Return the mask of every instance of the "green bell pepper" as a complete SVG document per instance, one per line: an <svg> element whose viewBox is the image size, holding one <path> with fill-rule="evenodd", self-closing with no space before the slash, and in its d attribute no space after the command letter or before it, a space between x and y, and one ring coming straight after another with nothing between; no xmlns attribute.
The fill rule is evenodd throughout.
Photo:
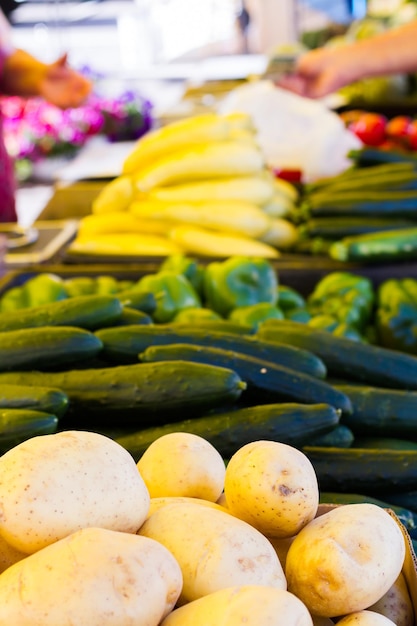
<svg viewBox="0 0 417 626"><path fill-rule="evenodd" d="M196 260L180 254L175 254L166 258L161 265L159 271L172 271L180 274L186 277L200 296L203 294L203 284L205 268Z"/></svg>
<svg viewBox="0 0 417 626"><path fill-rule="evenodd" d="M378 289L375 322L378 341L382 346L410 353L417 354L417 280L412 278L390 279L383 282Z"/></svg>
<svg viewBox="0 0 417 626"><path fill-rule="evenodd" d="M266 259L247 257L235 256L222 261L209 263L205 269L204 280L204 296L206 305L224 317L227 317L232 310L238 307L256 304L263 302L275 305L277 301L278 277L272 265Z"/></svg>
<svg viewBox="0 0 417 626"><path fill-rule="evenodd" d="M363 337L356 328L344 322L340 322L332 316L323 314L312 317L307 323L308 325L322 330L326 330L336 336L343 337L356 341L364 341Z"/></svg>
<svg viewBox="0 0 417 626"><path fill-rule="evenodd" d="M268 319L284 319L284 314L276 305L266 302L263 302L252 305L238 307L232 310L228 317L229 320L244 326L248 326L255 331L258 329L260 323Z"/></svg>
<svg viewBox="0 0 417 626"><path fill-rule="evenodd" d="M305 298L296 290L288 286L282 285L278 285L278 298L277 303L279 307L285 314L289 311L293 309L305 308L306 304Z"/></svg>
<svg viewBox="0 0 417 626"><path fill-rule="evenodd" d="M1 311L8 311L25 308L33 307L68 298L69 296L63 279L55 274L45 272L28 279L22 286L11 288L1 297Z"/></svg>
<svg viewBox="0 0 417 626"><path fill-rule="evenodd" d="M149 292L154 294L156 301L156 308L152 316L155 322L160 323L167 323L174 319L178 312L186 308L197 307L201 306L201 301L197 293L194 288L185 276L171 271L162 271L157 273L145 275L140 279L132 289L136 292Z"/></svg>

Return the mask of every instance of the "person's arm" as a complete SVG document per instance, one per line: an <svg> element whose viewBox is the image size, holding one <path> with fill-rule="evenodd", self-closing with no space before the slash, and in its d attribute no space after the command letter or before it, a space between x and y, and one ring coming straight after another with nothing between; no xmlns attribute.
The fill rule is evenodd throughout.
<svg viewBox="0 0 417 626"><path fill-rule="evenodd" d="M294 75L284 78L279 85L285 87L303 95L314 98L324 96L344 86L361 79L376 76L411 72L417 70L417 20L402 26L388 31L373 37L342 46L321 48L308 52L299 58Z"/></svg>

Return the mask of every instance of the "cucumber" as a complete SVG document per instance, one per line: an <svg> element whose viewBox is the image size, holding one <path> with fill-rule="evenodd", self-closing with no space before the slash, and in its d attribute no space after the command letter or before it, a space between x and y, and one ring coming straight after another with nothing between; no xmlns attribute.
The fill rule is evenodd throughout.
<svg viewBox="0 0 417 626"><path fill-rule="evenodd" d="M10 408L10 409L0 409L0 453L3 454L20 443L32 437L56 432L58 424L58 416L37 410Z"/></svg>
<svg viewBox="0 0 417 626"><path fill-rule="evenodd" d="M329 431L337 425L339 420L339 412L333 407L324 403L313 405L307 405L296 403L280 403L248 407L171 423L155 428L149 428L117 437L116 441L130 452L136 461L140 458L151 443L163 435L174 432L188 432L203 437L213 445L225 459L229 458L242 446L255 440L268 439L278 441L297 447L307 442L311 436Z"/></svg>
<svg viewBox="0 0 417 626"><path fill-rule="evenodd" d="M417 442L408 440L390 437L361 437L354 440L353 447L358 448L388 449L411 450L417 450Z"/></svg>
<svg viewBox="0 0 417 626"><path fill-rule="evenodd" d="M405 492L391 491L387 491L384 495L384 499L391 505L406 508L412 511L417 514L417 489Z"/></svg>
<svg viewBox="0 0 417 626"><path fill-rule="evenodd" d="M43 326L45 327L20 329L0 333L0 371L37 368L42 369L50 369L50 367L88 360L98 355L102 348L102 343L92 332L79 328L62 326L58 327L52 326Z"/></svg>
<svg viewBox="0 0 417 626"><path fill-rule="evenodd" d="M300 236L312 238L321 237L327 239L338 240L344 238L368 233L381 232L389 230L397 230L416 226L416 221L393 218L385 218L360 216L358 217L332 216L330 217L321 217L313 218L302 224L299 227Z"/></svg>
<svg viewBox="0 0 417 626"><path fill-rule="evenodd" d="M151 345L166 345L172 343L185 343L202 345L233 350L270 361L281 365L318 378L324 378L326 374L326 369L322 361L315 355L308 351L286 345L284 341L280 345L267 341L262 341L252 336L241 336L235 333L220 331L213 331L191 327L179 327L175 324L158 325L128 326L102 329L96 332L96 336L103 342L102 357L121 364L137 362L138 355Z"/></svg>
<svg viewBox="0 0 417 626"><path fill-rule="evenodd" d="M324 191L333 187L334 185L356 183L362 182L364 188L368 179L379 179L381 184L392 176L407 175L414 175L417 171L417 163L403 161L380 163L363 168L354 166L334 176L325 177L304 185L304 191L306 195L313 193Z"/></svg>
<svg viewBox="0 0 417 626"><path fill-rule="evenodd" d="M385 389L370 386L342 384L335 383L336 387L350 398L352 405L352 413L343 417L343 423L350 428L358 436L408 438L417 440L417 391Z"/></svg>
<svg viewBox="0 0 417 626"><path fill-rule="evenodd" d="M201 319L195 322L195 327L199 329L199 330L204 329L208 331L225 332L230 334L231 333L239 335L253 335L255 331L253 327L245 324L236 323L227 319L221 319L217 320L213 319ZM189 329L191 324L187 323L174 321L175 328L182 328Z"/></svg>
<svg viewBox="0 0 417 626"><path fill-rule="evenodd" d="M247 384L247 390L245 394L249 395L254 392L255 398L264 396L264 402L281 400L298 402L307 404L326 403L343 412L349 412L351 409L348 397L335 389L325 381L274 363L235 351L218 348L185 344L173 344L162 346L151 346L138 356L144 362L172 361L177 359L232 368Z"/></svg>
<svg viewBox="0 0 417 626"><path fill-rule="evenodd" d="M123 308L121 302L116 296L108 295L88 295L69 298L65 300L57 301L35 307L19 310L18 316L15 311L5 312L0 312L0 332L28 328L34 328L44 326L74 326L90 330L94 330L117 321L121 315Z"/></svg>
<svg viewBox="0 0 417 626"><path fill-rule="evenodd" d="M146 313L137 309L125 306L123 310L121 315L116 322L114 322L109 326L122 326L136 324L143 325L152 324L154 323L151 317Z"/></svg>
<svg viewBox="0 0 417 626"><path fill-rule="evenodd" d="M350 191L327 194L321 194L311 195L303 201L300 207L301 213L307 217L330 216L340 216L397 217L417 219L417 190L401 191L389 191L385 190L379 191L374 190L368 191L360 191Z"/></svg>
<svg viewBox="0 0 417 626"><path fill-rule="evenodd" d="M417 166L417 159L413 153L400 150L391 149L389 150L382 150L376 147L367 146L357 150L351 150L348 155L352 159L356 162L356 166L365 167L384 164L405 163L410 163Z"/></svg>
<svg viewBox="0 0 417 626"><path fill-rule="evenodd" d="M386 348L360 342L337 336L327 331L314 328L308 325L288 320L268 320L263 323L258 330L257 335L261 340L284 342L305 349L319 356L325 363L329 376L344 379L348 381L358 381L379 387L385 387L393 389L404 389L417 390L417 357Z"/></svg>
<svg viewBox="0 0 417 626"><path fill-rule="evenodd" d="M389 230L382 232L369 233L345 238L333 243L330 247L328 251L330 257L338 261L347 262L365 262L370 263L374 262L389 261L395 262L417 258L417 227L411 228Z"/></svg>
<svg viewBox="0 0 417 626"><path fill-rule="evenodd" d="M303 451L310 460L316 472L321 491L332 491L346 493L358 492L372 495L388 493L390 490L404 492L417 489L417 450L392 450L326 447L304 446Z"/></svg>
<svg viewBox="0 0 417 626"><path fill-rule="evenodd" d="M195 415L205 413L211 409L234 403L240 396L246 385L236 373L228 368L181 361L157 363L145 363L96 369L72 370L51 373L41 372L26 372L0 373L0 385L7 383L35 385L51 385L63 390L69 397L69 407L65 420L73 425L84 426L88 423L92 424L117 423L129 423L137 428L170 419L178 419L178 415L188 414Z"/></svg>
<svg viewBox="0 0 417 626"><path fill-rule="evenodd" d="M354 444L354 435L350 428L349 428L343 424L338 424L333 430L327 433L312 437L309 443L311 446L348 448Z"/></svg>
<svg viewBox="0 0 417 626"><path fill-rule="evenodd" d="M320 504L324 503L342 505L360 503L371 503L381 507L391 509L396 515L408 531L413 530L417 528L417 514L411 510L399 506L393 505L377 498L374 498L370 496L353 493L321 492L320 495Z"/></svg>
<svg viewBox="0 0 417 626"><path fill-rule="evenodd" d="M341 193L339 192L358 190L366 191L371 189L378 190L413 190L417 188L417 174L416 167L410 163L396 163L385 166L382 171L380 166L375 166L371 169L363 170L356 170L354 175L346 176L345 179L336 177L326 185L312 192L311 195Z"/></svg>
<svg viewBox="0 0 417 626"><path fill-rule="evenodd" d="M69 400L67 395L59 389L47 387L24 385L1 384L0 388L0 409L30 409L53 414L60 418L67 412Z"/></svg>
<svg viewBox="0 0 417 626"><path fill-rule="evenodd" d="M117 296L123 306L131 308L142 312L150 316L155 312L157 306L157 302L154 294L150 292L139 292L131 287L130 289L124 290L117 293Z"/></svg>

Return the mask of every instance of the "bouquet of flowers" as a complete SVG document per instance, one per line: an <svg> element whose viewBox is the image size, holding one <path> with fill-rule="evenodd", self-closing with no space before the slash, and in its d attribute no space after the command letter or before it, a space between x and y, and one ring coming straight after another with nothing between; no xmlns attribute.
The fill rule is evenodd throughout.
<svg viewBox="0 0 417 626"><path fill-rule="evenodd" d="M24 171L26 177L31 169L31 164L48 157L65 156L72 157L93 135L104 135L110 142L130 140L136 140L150 129L152 124L152 103L134 90L126 90L116 97L102 96L94 92L82 106L72 109L62 110L39 98L1 97L0 104L3 115L3 126L6 148L15 161L18 174Z"/></svg>

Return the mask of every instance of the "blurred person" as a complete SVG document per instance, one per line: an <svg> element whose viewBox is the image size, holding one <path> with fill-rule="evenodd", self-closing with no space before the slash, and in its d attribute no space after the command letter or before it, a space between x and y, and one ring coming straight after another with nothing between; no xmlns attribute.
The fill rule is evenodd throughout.
<svg viewBox="0 0 417 626"><path fill-rule="evenodd" d="M25 98L38 96L43 98L52 104L61 108L77 107L86 99L91 90L91 82L69 66L66 53L52 63L44 63L25 51L13 46L10 24L4 14L0 9L0 95L19 96ZM15 202L15 194L16 188L13 162L7 153L3 138L2 125L2 120L0 115L0 222L13 222L17 221Z"/></svg>
<svg viewBox="0 0 417 626"><path fill-rule="evenodd" d="M280 79L279 85L303 96L313 98L320 98L330 94L345 86L362 79L399 73L412 73L417 71L417 19L406 24L371 37L338 47L321 47L303 54L297 59L294 71Z"/></svg>

